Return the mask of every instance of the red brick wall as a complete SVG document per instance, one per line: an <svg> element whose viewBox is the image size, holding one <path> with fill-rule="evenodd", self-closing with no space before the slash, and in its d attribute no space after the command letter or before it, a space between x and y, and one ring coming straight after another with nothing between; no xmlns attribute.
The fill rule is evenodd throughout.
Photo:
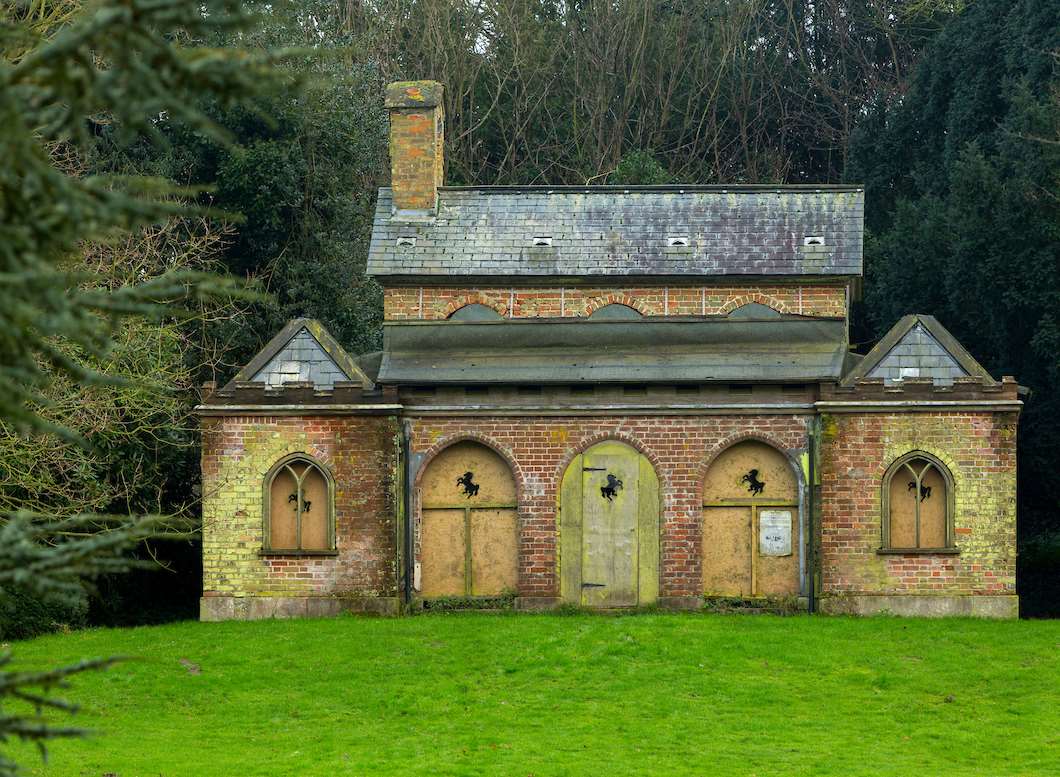
<svg viewBox="0 0 1060 777"><path fill-rule="evenodd" d="M821 562L824 594L1015 594L1015 517L1016 419L1013 414L970 413L932 413L837 415L824 417L821 457L821 490L822 512ZM948 466L955 482L955 536L960 555L877 555L881 540L881 484L885 471L896 458L914 449L932 453Z"/></svg>
<svg viewBox="0 0 1060 777"><path fill-rule="evenodd" d="M700 512L702 475L709 460L738 439L755 436L789 452L805 450L807 438L807 417L787 415L764 416L548 418L487 417L462 419L422 418L413 420L412 453L425 454L419 470L422 474L432 455L458 439L478 439L496 449L512 466L519 492L520 532L519 594L523 596L559 597L556 510L558 486L568 462L590 445L608 438L625 441L645 454L657 468L663 505L661 517L661 596L699 596L702 591Z"/></svg>
<svg viewBox="0 0 1060 777"><path fill-rule="evenodd" d="M384 298L385 320L443 319L466 304L479 303L493 308L503 315L519 318L538 317L585 316L603 305L615 302L631 305L646 315L710 315L725 314L744 304L757 301L781 312L818 316L842 317L846 315L845 287L821 285L755 285L735 284L727 286L650 287L636 288L521 288L397 287L385 289Z"/></svg>
<svg viewBox="0 0 1060 777"><path fill-rule="evenodd" d="M395 491L399 428L395 419L384 417L270 417L238 416L202 419L202 431L204 595L277 595L304 596L338 594L396 596L398 582L395 567L396 498ZM282 457L297 452L309 454L329 467L335 479L335 520L338 557L262 557L262 483L270 468Z"/></svg>

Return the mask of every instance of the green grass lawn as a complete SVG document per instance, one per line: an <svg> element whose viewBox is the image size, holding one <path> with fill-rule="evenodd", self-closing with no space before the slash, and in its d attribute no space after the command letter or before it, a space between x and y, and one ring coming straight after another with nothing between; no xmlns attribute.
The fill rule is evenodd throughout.
<svg viewBox="0 0 1060 777"><path fill-rule="evenodd" d="M33 774L191 777L261 775L678 775L1060 775L1060 621L1019 622L688 615L587 616L581 615L436 614L400 619L343 618L327 620L208 624L190 622L159 627L89 631L43 638L13 645L22 668L118 653L136 658L105 672L78 677L68 695L85 705L78 721L98 732L91 740L54 743L46 767L29 747L15 751ZM194 675L180 659L200 666Z"/></svg>

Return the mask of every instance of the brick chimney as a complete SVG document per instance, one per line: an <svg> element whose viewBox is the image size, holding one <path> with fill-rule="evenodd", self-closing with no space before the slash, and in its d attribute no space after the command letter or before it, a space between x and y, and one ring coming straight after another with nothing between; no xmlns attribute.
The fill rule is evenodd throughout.
<svg viewBox="0 0 1060 777"><path fill-rule="evenodd" d="M412 215L435 211L437 204L437 188L443 184L444 162L443 156L444 122L443 84L433 81L407 81L392 83L386 87L385 104L390 116L390 149L394 215Z"/></svg>

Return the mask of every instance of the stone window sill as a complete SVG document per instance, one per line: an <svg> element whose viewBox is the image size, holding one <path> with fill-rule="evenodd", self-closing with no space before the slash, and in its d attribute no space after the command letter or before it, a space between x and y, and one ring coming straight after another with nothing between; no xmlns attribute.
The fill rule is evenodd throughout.
<svg viewBox="0 0 1060 777"><path fill-rule="evenodd" d="M878 548L876 552L879 555L960 555L960 549L953 546L949 548Z"/></svg>
<svg viewBox="0 0 1060 777"><path fill-rule="evenodd" d="M258 555L262 557L290 557L313 556L337 556L339 552L335 549L320 550L302 549L269 549L263 548L258 551Z"/></svg>

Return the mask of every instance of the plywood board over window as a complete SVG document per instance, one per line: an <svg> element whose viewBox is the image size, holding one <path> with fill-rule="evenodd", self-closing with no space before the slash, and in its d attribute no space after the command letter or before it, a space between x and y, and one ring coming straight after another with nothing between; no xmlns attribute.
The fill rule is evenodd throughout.
<svg viewBox="0 0 1060 777"><path fill-rule="evenodd" d="M334 514L334 488L330 476L322 465L305 454L294 454L283 459L274 465L265 478L263 500L263 552L277 554L306 554L335 552Z"/></svg>
<svg viewBox="0 0 1060 777"><path fill-rule="evenodd" d="M706 595L748 597L797 595L800 589L798 549L799 531L799 485L793 467L784 454L766 443L747 441L735 445L722 452L709 467L704 479L702 529L703 590Z"/></svg>
<svg viewBox="0 0 1060 777"><path fill-rule="evenodd" d="M421 480L420 493L420 594L425 597L458 596L494 596L517 588L518 531L515 481L509 466L496 452L479 443L466 441L448 447L431 460Z"/></svg>
<svg viewBox="0 0 1060 777"><path fill-rule="evenodd" d="M888 469L883 481L881 551L912 552L954 551L953 515L953 483L951 474L942 462L932 455L922 452L911 452L895 461Z"/></svg>

